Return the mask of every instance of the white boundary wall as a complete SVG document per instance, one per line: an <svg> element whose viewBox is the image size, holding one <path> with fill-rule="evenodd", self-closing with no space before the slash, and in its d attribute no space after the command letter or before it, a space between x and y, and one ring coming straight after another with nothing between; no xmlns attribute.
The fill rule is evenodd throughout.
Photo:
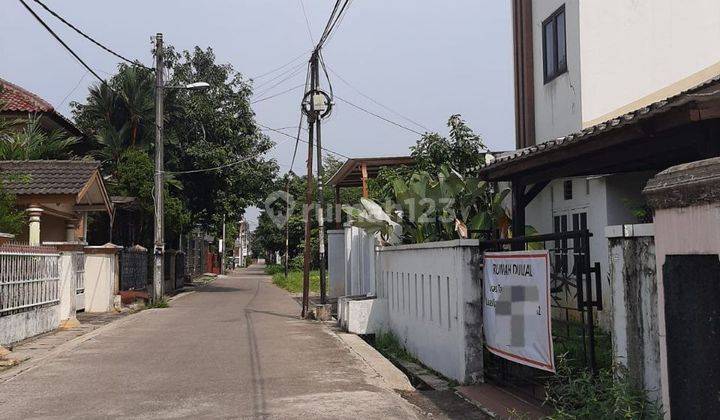
<svg viewBox="0 0 720 420"><path fill-rule="evenodd" d="M377 295L379 303L387 308L387 327L401 342L404 346L424 364L447 377L463 383L481 382L483 369L482 314L482 268L477 240L454 240L449 241L378 248L377 256Z"/></svg>

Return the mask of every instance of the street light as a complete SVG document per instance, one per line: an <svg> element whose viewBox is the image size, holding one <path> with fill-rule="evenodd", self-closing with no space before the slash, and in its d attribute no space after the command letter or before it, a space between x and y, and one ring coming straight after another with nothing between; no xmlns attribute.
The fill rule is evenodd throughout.
<svg viewBox="0 0 720 420"><path fill-rule="evenodd" d="M195 82L184 85L174 86L165 86L163 80L164 63L163 58L163 37L159 32L156 36L156 44L155 48L156 62L155 72L156 80L155 105L156 117L155 166L154 189L155 209L154 242L153 287L153 302L159 301L164 295L164 219L164 151L163 136L164 114L164 89L200 90L210 88L209 84L205 82Z"/></svg>

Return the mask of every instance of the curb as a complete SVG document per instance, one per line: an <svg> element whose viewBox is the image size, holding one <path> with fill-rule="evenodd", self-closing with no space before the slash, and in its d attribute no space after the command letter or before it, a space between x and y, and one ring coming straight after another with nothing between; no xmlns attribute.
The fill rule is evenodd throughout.
<svg viewBox="0 0 720 420"><path fill-rule="evenodd" d="M395 365L357 335L342 332L333 327L326 325L328 332L344 343L346 347L350 349L353 354L360 359L378 376L387 384L389 388L398 391L415 391L415 389L406 375L399 369Z"/></svg>

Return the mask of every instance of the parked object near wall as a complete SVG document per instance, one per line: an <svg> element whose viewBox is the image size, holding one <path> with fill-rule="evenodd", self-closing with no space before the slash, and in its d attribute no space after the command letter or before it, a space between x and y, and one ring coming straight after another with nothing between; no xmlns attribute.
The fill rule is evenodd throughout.
<svg viewBox="0 0 720 420"><path fill-rule="evenodd" d="M57 328L60 322L58 306L60 302L60 255L54 247L12 245L0 245L0 345L6 345Z"/></svg>
<svg viewBox="0 0 720 420"><path fill-rule="evenodd" d="M113 244L107 244L100 246L93 246L85 247L85 312L107 312L112 311L115 306L115 295L120 291L119 253L122 248Z"/></svg>
<svg viewBox="0 0 720 420"><path fill-rule="evenodd" d="M613 341L613 360L628 367L628 374L635 386L646 391L649 399L656 401L661 399L660 363L660 354L657 298L658 294L656 268L654 229L653 224L610 226L606 228L606 236L609 242L609 271L612 303L611 326Z"/></svg>
<svg viewBox="0 0 720 420"><path fill-rule="evenodd" d="M483 377L482 300L482 271L480 263L480 252L477 240L455 240L448 241L378 248L378 301L386 307L387 315L386 328L394 334L404 346L424 364L445 376L463 383L471 383L481 381Z"/></svg>
<svg viewBox="0 0 720 420"><path fill-rule="evenodd" d="M712 158L669 168L652 178L644 190L648 202L655 210L654 220L658 295L658 308L663 406L669 418L710 418L720 412L720 363L717 358L717 349L720 345L720 307L717 303L720 299L720 195L720 158Z"/></svg>

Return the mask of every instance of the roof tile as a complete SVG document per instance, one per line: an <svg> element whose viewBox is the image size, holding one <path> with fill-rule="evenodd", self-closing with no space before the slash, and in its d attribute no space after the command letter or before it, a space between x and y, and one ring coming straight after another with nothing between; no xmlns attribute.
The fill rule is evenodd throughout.
<svg viewBox="0 0 720 420"><path fill-rule="evenodd" d="M78 194L87 183L101 164L95 161L85 161L37 160L35 161L0 161L0 173L3 179L3 186L5 190L16 195L39 194Z"/></svg>

